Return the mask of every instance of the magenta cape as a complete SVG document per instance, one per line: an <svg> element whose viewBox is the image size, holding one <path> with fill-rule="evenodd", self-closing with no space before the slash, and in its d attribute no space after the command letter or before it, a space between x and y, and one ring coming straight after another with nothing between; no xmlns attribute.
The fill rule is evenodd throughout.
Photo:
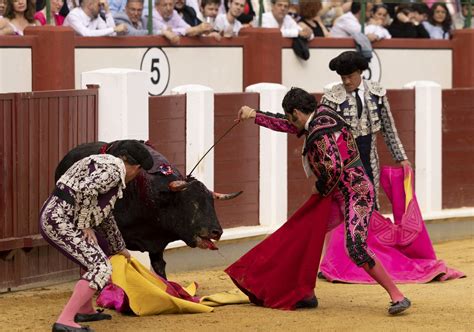
<svg viewBox="0 0 474 332"><path fill-rule="evenodd" d="M447 267L445 263L437 258L419 208L414 191L414 175L411 168L391 167L382 167L380 183L392 204L394 222L375 211L372 216L368 232L368 246L382 263L393 280L398 283L423 283L435 280L444 280L457 278L465 276L462 272ZM340 225L332 231L325 256L321 264L321 272L328 281L336 281L352 283L376 283L363 269L356 266L347 255L344 243L344 225Z"/></svg>
<svg viewBox="0 0 474 332"><path fill-rule="evenodd" d="M323 198L317 195L312 195L290 218L285 224L230 266L225 271L233 281L250 299L255 304L277 309L294 310L296 302L314 295L317 272L323 246L331 203L331 197Z"/></svg>

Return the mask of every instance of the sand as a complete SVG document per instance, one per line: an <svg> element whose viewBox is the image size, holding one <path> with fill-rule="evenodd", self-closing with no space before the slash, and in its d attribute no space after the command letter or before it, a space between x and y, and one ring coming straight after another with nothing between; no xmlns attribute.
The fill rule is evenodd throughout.
<svg viewBox="0 0 474 332"><path fill-rule="evenodd" d="M143 317L124 316L108 310L113 316L113 320L89 323L97 331L239 331L243 330L258 331L313 331L317 330L342 331L411 331L415 330L434 331L474 331L474 300L473 289L474 243L473 239L436 244L435 247L438 257L446 261L450 266L464 271L469 277L457 280L419 284L400 285L401 290L412 300L413 305L407 312L399 316L391 317L386 312L389 300L384 290L378 285L361 285L333 284L319 280L317 284L316 293L319 300L319 308L293 311L284 311L262 308L249 304L218 307L212 313L200 314L166 315ZM60 285L4 294L0 294L0 331L51 331L51 327L71 293L74 283L68 283ZM219 269L197 271L168 275L169 279L185 285L195 280L200 286L197 295L207 295L235 288L223 271L223 267Z"/></svg>

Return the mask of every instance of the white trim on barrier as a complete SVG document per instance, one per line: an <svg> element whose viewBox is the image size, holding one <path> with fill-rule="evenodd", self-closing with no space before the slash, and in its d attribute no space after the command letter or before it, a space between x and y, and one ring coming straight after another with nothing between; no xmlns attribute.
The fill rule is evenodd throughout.
<svg viewBox="0 0 474 332"><path fill-rule="evenodd" d="M118 139L138 139L147 140L149 136L148 103L149 100L146 88L149 75L145 72L132 69L110 68L81 73L82 88L86 88L87 84L97 84L101 87L99 88L98 123L98 140L109 142Z"/></svg>
<svg viewBox="0 0 474 332"><path fill-rule="evenodd" d="M189 173L199 160L214 143L214 90L208 87L201 85L182 85L171 90L171 94L186 94L186 173ZM194 171L192 175L197 179L204 183L208 189L214 190L214 150L211 150Z"/></svg>
<svg viewBox="0 0 474 332"><path fill-rule="evenodd" d="M415 186L420 207L423 213L438 211L442 210L442 103L441 86L435 82L427 81L416 81L408 83L403 87L408 88L415 88L415 163L416 171Z"/></svg>
<svg viewBox="0 0 474 332"><path fill-rule="evenodd" d="M287 219L287 134L273 131L260 126L259 163L259 223L263 226L271 226L283 224ZM262 110L277 113L283 113L281 105L282 100L288 89L283 85L271 83L260 83L246 87L246 92L255 92L260 94L260 103L259 108Z"/></svg>

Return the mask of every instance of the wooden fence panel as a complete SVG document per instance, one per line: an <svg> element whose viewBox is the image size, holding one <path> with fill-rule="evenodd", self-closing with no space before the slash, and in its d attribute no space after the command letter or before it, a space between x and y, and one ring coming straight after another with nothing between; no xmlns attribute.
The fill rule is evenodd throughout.
<svg viewBox="0 0 474 332"><path fill-rule="evenodd" d="M36 282L56 280L78 276L78 268L46 243L39 234L38 220L41 207L54 186L54 171L60 159L71 149L81 143L97 140L97 120L98 92L96 88L86 90L74 90L0 95L0 116L3 135L0 139L1 166L0 183L0 270L0 290Z"/></svg>
<svg viewBox="0 0 474 332"><path fill-rule="evenodd" d="M215 191L227 193L243 190L245 192L239 197L230 201L216 201L215 205L218 217L223 228L228 228L240 226L252 226L259 225L259 129L251 120L237 125L215 148L214 154L215 160L214 166L215 176ZM215 94L215 117L214 121L215 127L214 134L215 140L219 139L234 123L239 108L244 105L257 109L259 104L259 95L255 93L233 93L231 94Z"/></svg>
<svg viewBox="0 0 474 332"><path fill-rule="evenodd" d="M153 146L181 171L184 176L187 173L185 168L186 162L186 95L174 95L172 96L149 97L149 139Z"/></svg>
<svg viewBox="0 0 474 332"><path fill-rule="evenodd" d="M442 172L442 208L456 208L474 206L474 183L473 179L474 171L474 105L473 101L474 97L474 88L459 89L443 90L442 93L443 102L442 107Z"/></svg>

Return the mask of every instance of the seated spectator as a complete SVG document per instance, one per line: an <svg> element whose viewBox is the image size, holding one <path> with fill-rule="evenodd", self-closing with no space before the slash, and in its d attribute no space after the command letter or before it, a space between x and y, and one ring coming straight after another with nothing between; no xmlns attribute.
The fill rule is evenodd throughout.
<svg viewBox="0 0 474 332"><path fill-rule="evenodd" d="M429 34L421 23L417 20L417 16L409 4L401 4L396 8L395 16L391 24L388 29L389 33L391 34L392 38L430 38Z"/></svg>
<svg viewBox="0 0 474 332"><path fill-rule="evenodd" d="M467 22L466 17L467 19L469 9L467 3L463 3L461 9L462 10L454 15L453 16L453 24L456 29L470 28L474 28L474 17L471 17L471 26L467 26ZM474 14L473 9L471 4L471 15ZM0 14L1 16L1 11Z"/></svg>
<svg viewBox="0 0 474 332"><path fill-rule="evenodd" d="M367 35L372 34L377 36L377 40L386 39L391 39L391 35L386 28L389 19L387 7L383 4L379 4L373 6L370 12L370 17L368 23L363 31Z"/></svg>
<svg viewBox="0 0 474 332"><path fill-rule="evenodd" d="M229 0L229 8L226 14L219 14L215 20L214 29L220 33L227 38L238 36L239 32L242 27L242 23L236 19L243 13L245 6L245 0Z"/></svg>
<svg viewBox="0 0 474 332"><path fill-rule="evenodd" d="M123 24L127 25L127 31L126 35L131 36L143 36L148 34L148 30L146 28L146 23L142 16L143 12L144 0L127 0L125 8L125 12L119 12L112 14L116 25Z"/></svg>
<svg viewBox="0 0 474 332"><path fill-rule="evenodd" d="M199 5L202 0L185 0L187 6L188 6L192 7L195 11L197 13L199 12L200 6L201 5ZM148 14L148 0L144 0L144 5L143 12ZM156 1L154 0L151 2L154 4L153 9L156 4ZM122 1L127 1L125 0L119 0Z"/></svg>
<svg viewBox="0 0 474 332"><path fill-rule="evenodd" d="M351 38L355 35L361 32L361 25L359 21L360 19L361 6L359 2L354 1L351 5L351 10L348 12L340 16L335 22L330 32L330 37L341 38ZM370 33L366 37L372 42L378 40L377 35Z"/></svg>
<svg viewBox="0 0 474 332"><path fill-rule="evenodd" d="M208 33L214 30L210 23L202 23L194 27L191 26L183 20L174 8L175 0L155 0L155 7L153 11L153 30L158 33L161 33L173 43L179 43L179 36L196 36ZM145 18L149 17L146 11L144 14Z"/></svg>
<svg viewBox="0 0 474 332"><path fill-rule="evenodd" d="M427 32L428 32L431 39L450 39L450 35L452 28L452 19L447 7L445 3L439 2L432 5L429 16L427 21L422 22L423 25Z"/></svg>
<svg viewBox="0 0 474 332"><path fill-rule="evenodd" d="M0 0L0 18L2 18L5 10L6 3L5 2L7 1L3 0Z"/></svg>
<svg viewBox="0 0 474 332"><path fill-rule="evenodd" d="M299 4L292 2L290 2L290 4L288 8L288 15L292 18L297 22L300 20L300 16L299 11L300 13Z"/></svg>
<svg viewBox="0 0 474 332"><path fill-rule="evenodd" d="M201 9L197 14L198 19L202 22L206 22L208 23L213 24L218 14L220 5L221 4L221 0L201 0Z"/></svg>
<svg viewBox="0 0 474 332"><path fill-rule="evenodd" d="M51 18L55 18L52 20L52 24L56 26L60 26L63 25L63 24L65 17L60 14L61 9L64 4L63 0L51 0L50 3L50 14ZM38 10L34 16L34 17L41 25L45 25L47 24L46 15L46 4L43 9L39 11Z"/></svg>
<svg viewBox="0 0 474 332"><path fill-rule="evenodd" d="M250 0L245 0L244 3L244 8L242 14L236 19L244 26L250 26L252 22L253 22L255 17L255 13L253 9L252 1ZM229 9L230 1L224 1L225 8L228 13Z"/></svg>
<svg viewBox="0 0 474 332"><path fill-rule="evenodd" d="M63 25L72 27L79 36L114 36L118 34L125 34L127 31L127 26L124 24L115 25L113 17L110 12L107 0L81 0L81 7L76 7L70 11L65 20ZM102 6L105 13L105 22L99 15Z"/></svg>
<svg viewBox="0 0 474 332"><path fill-rule="evenodd" d="M327 29L333 28L332 27L334 23L337 18L344 14L344 11L342 6L343 2L340 0L330 0L326 2L323 2L322 8L319 13L320 16L323 23Z"/></svg>
<svg viewBox="0 0 474 332"><path fill-rule="evenodd" d="M200 24L201 22L198 18L196 12L193 7L189 6L186 4L186 0L175 0L175 7L174 7L178 14L182 17L185 22L191 26L196 26Z"/></svg>
<svg viewBox="0 0 474 332"><path fill-rule="evenodd" d="M262 15L262 27L267 28L280 28L283 37L290 38L294 38L299 36L307 39L311 37L312 31L308 28L303 28L298 25L295 20L288 15L288 9L290 4L290 0L271 0L272 6L270 12L267 12Z"/></svg>
<svg viewBox="0 0 474 332"><path fill-rule="evenodd" d="M30 0L6 0L6 5L3 17L0 21L0 35L22 35L25 28L29 26L34 26L41 25L34 19L35 7L34 3Z"/></svg>
<svg viewBox="0 0 474 332"><path fill-rule="evenodd" d="M412 2L411 7L414 13L414 20L419 23L423 22L427 20L429 15L430 9L426 3L413 3Z"/></svg>
<svg viewBox="0 0 474 332"><path fill-rule="evenodd" d="M320 0L300 0L299 7L300 12L299 13L300 17L299 25L302 27L307 27L311 29L313 37L326 37L330 34L322 22L321 17L318 15L322 7Z"/></svg>

